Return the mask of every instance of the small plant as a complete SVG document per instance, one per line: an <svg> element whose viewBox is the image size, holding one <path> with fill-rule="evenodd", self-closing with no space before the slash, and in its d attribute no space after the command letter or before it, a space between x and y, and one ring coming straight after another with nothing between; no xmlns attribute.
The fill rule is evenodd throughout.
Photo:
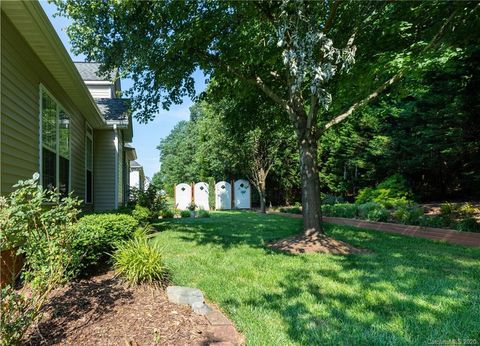
<svg viewBox="0 0 480 346"><path fill-rule="evenodd" d="M448 224L443 217L435 215L432 216L428 215L424 215L419 218L419 225L424 227L441 228L448 227Z"/></svg>
<svg viewBox="0 0 480 346"><path fill-rule="evenodd" d="M161 212L161 214L162 218L166 219L169 218L174 218L175 215L173 211L168 209Z"/></svg>
<svg viewBox="0 0 480 346"><path fill-rule="evenodd" d="M180 214L181 218L187 218L191 216L191 212L188 210L184 210L180 211Z"/></svg>
<svg viewBox="0 0 480 346"><path fill-rule="evenodd" d="M399 222L404 224L415 225L421 224L422 220L423 220L424 212L423 208L417 207L407 207L403 206L394 210L392 214L394 219Z"/></svg>
<svg viewBox="0 0 480 346"><path fill-rule="evenodd" d="M368 214L375 210L382 209L383 209L383 206L381 204L374 202L369 202L362 204L358 205L358 214L361 219L366 219L368 218Z"/></svg>
<svg viewBox="0 0 480 346"><path fill-rule="evenodd" d="M301 207L294 206L292 207L283 207L279 209L281 211L279 212L285 213L298 214L302 214L302 210Z"/></svg>
<svg viewBox="0 0 480 346"><path fill-rule="evenodd" d="M155 243L149 242L145 236L139 236L120 243L117 248L112 257L114 261L114 268L116 272L128 282L133 285L137 285L143 283L162 283L166 278L166 270L159 247Z"/></svg>
<svg viewBox="0 0 480 346"><path fill-rule="evenodd" d="M464 232L480 232L480 224L475 218L471 217L460 220L457 224L456 227L457 230Z"/></svg>
<svg viewBox="0 0 480 346"><path fill-rule="evenodd" d="M132 210L132 215L138 222L143 224L147 223L150 217L150 211L148 208L140 206L141 205L136 205L133 211Z"/></svg>
<svg viewBox="0 0 480 346"><path fill-rule="evenodd" d="M455 216L458 212L459 207L454 203L447 202L440 205L440 214L445 217L455 217Z"/></svg>
<svg viewBox="0 0 480 346"><path fill-rule="evenodd" d="M201 218L209 218L210 216L210 215L209 211L202 209L200 209L198 213L198 217Z"/></svg>
<svg viewBox="0 0 480 346"><path fill-rule="evenodd" d="M476 208L472 205L470 203L466 203L459 207L458 211L461 217L466 218L470 218L474 216L476 212Z"/></svg>
<svg viewBox="0 0 480 346"><path fill-rule="evenodd" d="M188 210L191 211L195 211L197 209L197 205L196 204L192 202L193 203L190 203L187 207Z"/></svg>
<svg viewBox="0 0 480 346"><path fill-rule="evenodd" d="M385 222L389 220L390 214L387 209L383 208L379 208L381 209L375 209L370 211L367 215L367 219L372 221Z"/></svg>
<svg viewBox="0 0 480 346"><path fill-rule="evenodd" d="M357 207L355 204L345 203L338 204L332 205L326 205L322 206L322 212L324 216L330 217L334 217L355 218L357 215Z"/></svg>

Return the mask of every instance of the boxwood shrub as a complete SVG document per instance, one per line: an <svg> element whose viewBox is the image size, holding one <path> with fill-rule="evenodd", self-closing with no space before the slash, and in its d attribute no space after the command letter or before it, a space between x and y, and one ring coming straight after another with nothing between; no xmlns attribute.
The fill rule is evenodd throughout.
<svg viewBox="0 0 480 346"><path fill-rule="evenodd" d="M139 223L134 217L126 214L93 214L82 217L75 226L77 229L77 236L74 242L73 246L75 253L75 260L74 265L77 273L81 273L91 268L99 263L115 248L118 242L131 238Z"/></svg>

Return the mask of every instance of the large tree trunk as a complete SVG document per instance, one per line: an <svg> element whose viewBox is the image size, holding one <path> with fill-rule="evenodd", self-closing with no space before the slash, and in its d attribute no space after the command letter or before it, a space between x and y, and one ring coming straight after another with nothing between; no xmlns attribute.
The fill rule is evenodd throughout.
<svg viewBox="0 0 480 346"><path fill-rule="evenodd" d="M307 235L311 235L313 233L324 233L321 224L321 207L320 184L317 162L317 145L316 140L313 135L307 134L300 141L300 169L302 185L302 208L304 224L303 227L304 231Z"/></svg>
<svg viewBox="0 0 480 346"><path fill-rule="evenodd" d="M266 213L266 184L264 180L263 182L259 182L259 183L256 187L259 194L260 204L260 212L262 213Z"/></svg>

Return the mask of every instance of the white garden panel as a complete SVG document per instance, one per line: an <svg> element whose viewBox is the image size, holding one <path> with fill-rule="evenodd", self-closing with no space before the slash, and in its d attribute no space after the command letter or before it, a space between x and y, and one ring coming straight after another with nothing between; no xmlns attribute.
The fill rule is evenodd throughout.
<svg viewBox="0 0 480 346"><path fill-rule="evenodd" d="M251 207L251 191L250 184L247 180L241 179L234 182L234 205L236 209L250 209Z"/></svg>
<svg viewBox="0 0 480 346"><path fill-rule="evenodd" d="M185 183L182 183L175 186L175 207L178 209L182 210L186 210L189 204L191 204L192 200L192 190L191 186Z"/></svg>
<svg viewBox="0 0 480 346"><path fill-rule="evenodd" d="M215 208L221 210L226 210L231 209L231 184L225 181L221 181L216 183L215 188Z"/></svg>
<svg viewBox="0 0 480 346"><path fill-rule="evenodd" d="M199 182L194 185L194 202L199 209L209 210L209 187L207 183L203 182Z"/></svg>

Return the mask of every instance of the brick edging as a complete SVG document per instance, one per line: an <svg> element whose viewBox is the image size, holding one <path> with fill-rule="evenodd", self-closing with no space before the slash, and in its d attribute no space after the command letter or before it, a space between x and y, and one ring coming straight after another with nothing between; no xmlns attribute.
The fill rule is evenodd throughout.
<svg viewBox="0 0 480 346"><path fill-rule="evenodd" d="M370 221L364 220L333 217L323 217L323 222L335 224L344 225L378 231L422 238L433 240L442 241L449 243L471 247L480 247L480 233L466 232L461 232L449 229L434 228L400 224ZM273 212L269 213L294 218L302 218L302 215L296 214Z"/></svg>

